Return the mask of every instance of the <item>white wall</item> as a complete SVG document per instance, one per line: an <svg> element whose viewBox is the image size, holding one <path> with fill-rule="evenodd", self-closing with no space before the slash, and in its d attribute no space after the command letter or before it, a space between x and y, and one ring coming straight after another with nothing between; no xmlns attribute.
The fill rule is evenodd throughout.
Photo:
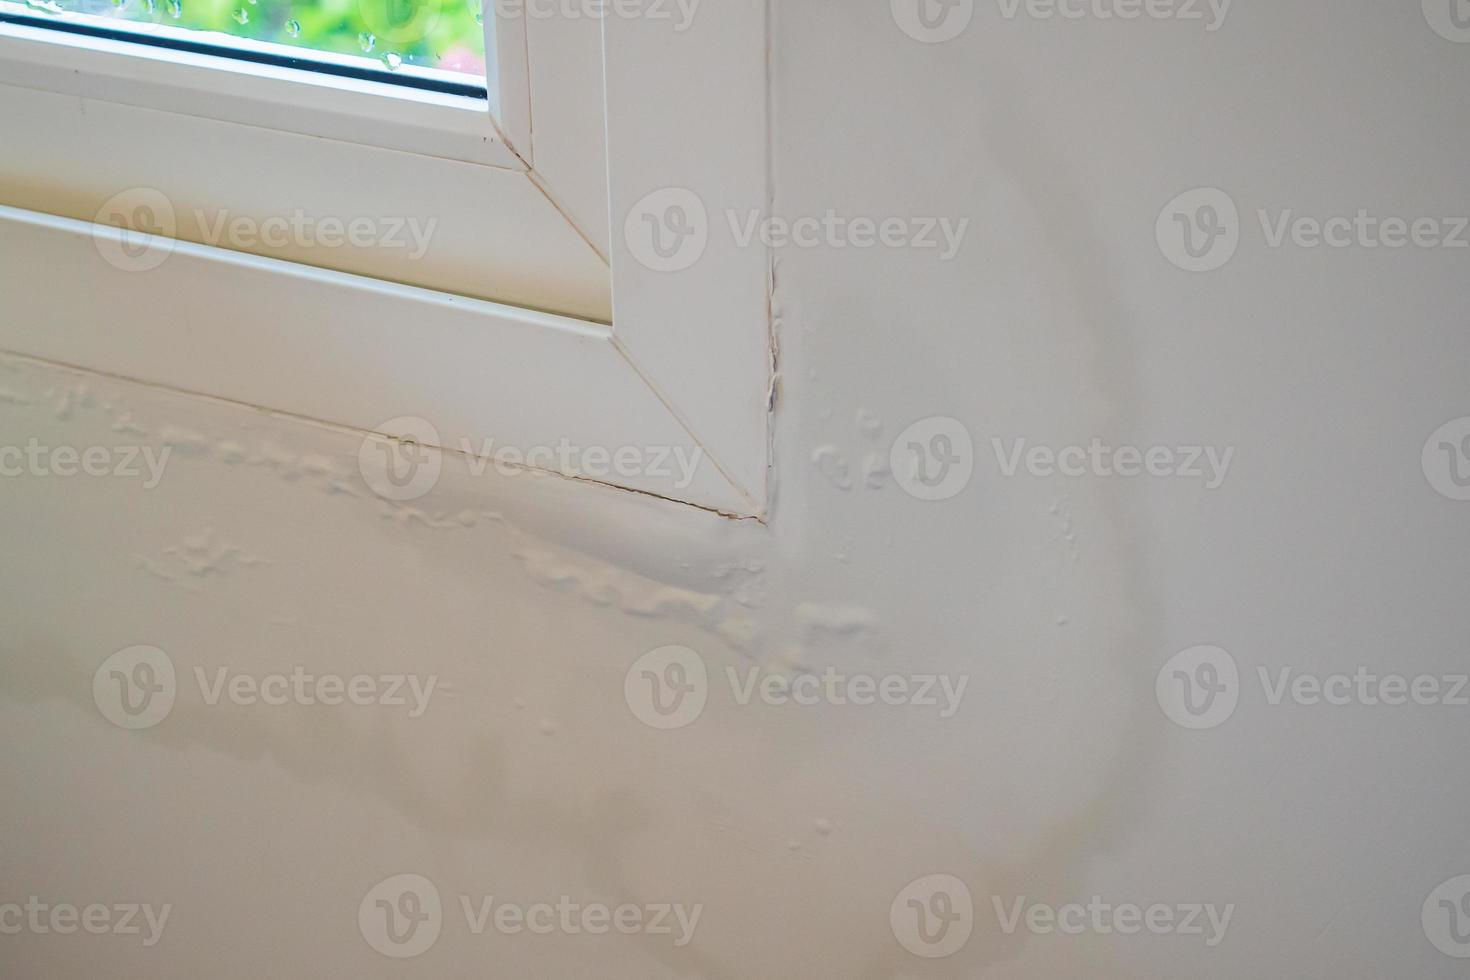
<svg viewBox="0 0 1470 980"><path fill-rule="evenodd" d="M1470 506L1434 492L1419 459L1431 431L1470 412L1463 250L1267 247L1255 210L1407 217L1463 215L1470 48L1436 37L1415 5L1237 3L1217 32L1198 22L1009 19L983 1L967 33L942 46L909 40L881 1L779 0L775 60L777 210L787 215L971 217L963 252L946 264L929 251L787 249L778 262L781 362L776 511L769 529L590 485L447 470L435 494L409 507L383 504L361 485L353 434L32 363L0 363L0 442L85 446L147 441L174 447L164 480L0 479L0 737L7 750L0 814L0 901L171 903L160 944L119 936L0 935L0 972L9 977L720 977L1462 977L1425 937L1419 910L1433 887L1469 870L1466 707L1267 704L1256 668L1441 675L1466 670ZM436 673L451 690L419 718L380 708L208 706L198 694L193 667L262 674L298 666L319 673ZM704 905L693 943L676 949L668 936L469 935L458 895ZM739 705L723 686L725 667L968 676L962 708ZM1193 479L1000 476L990 439L1062 446L1099 436L1116 444L1235 447L1227 480L1212 492ZM1209 949L1201 936L1003 934L991 902L1086 900L1235 905L1226 940ZM922 503L863 464L912 421L939 414L962 419L976 441L976 477L958 499ZM137 643L164 648L181 671L181 695L166 722L141 732L117 729L93 705L91 675L110 653ZM432 878L447 902L443 935L412 961L379 957L360 936L355 911L370 886L402 871ZM1189 275L1164 260L1154 220L1174 195L1199 185L1227 189L1242 212L1241 247L1219 272ZM691 727L655 732L624 701L624 672L644 652L670 643L699 650L715 679L709 706ZM1189 732L1168 722L1155 700L1155 673L1177 650L1220 644L1241 666L1240 707L1220 728ZM920 960L894 940L888 908L900 887L930 872L957 875L975 897L974 936L950 959Z"/></svg>

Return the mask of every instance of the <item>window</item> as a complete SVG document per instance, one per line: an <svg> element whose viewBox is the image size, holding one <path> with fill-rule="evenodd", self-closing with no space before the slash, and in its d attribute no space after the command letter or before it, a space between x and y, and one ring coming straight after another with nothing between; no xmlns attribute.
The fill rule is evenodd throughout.
<svg viewBox="0 0 1470 980"><path fill-rule="evenodd" d="M431 419L448 446L493 437L507 445L687 445L710 460L693 486L673 487L643 474L607 481L746 517L765 512L771 389L770 258L762 245L728 234L717 215L766 208L771 196L766 120L767 22L763 3L707 5L677 28L664 0L610 6L497 3L484 18L485 75L471 91L403 83L418 77L465 83L468 73L416 60L394 68L360 55L311 50L300 65L57 27L94 16L71 11L7 15L0 24L0 129L8 138L0 169L0 349L368 430L401 415ZM639 237L680 229L673 215L700 222L697 261L665 263ZM109 31L224 37L242 50L287 48L279 39L213 35L163 23L155 10L146 24L109 17ZM323 60L372 66L373 75L317 70Z"/></svg>
<svg viewBox="0 0 1470 980"><path fill-rule="evenodd" d="M356 73L403 71L406 79L436 79L470 88L483 88L485 75L483 13L466 0L444 3L415 0L27 0L0 0L0 17L10 22L97 37L112 37L181 50L205 51L250 60L280 63L300 58L313 60L319 70L349 69Z"/></svg>

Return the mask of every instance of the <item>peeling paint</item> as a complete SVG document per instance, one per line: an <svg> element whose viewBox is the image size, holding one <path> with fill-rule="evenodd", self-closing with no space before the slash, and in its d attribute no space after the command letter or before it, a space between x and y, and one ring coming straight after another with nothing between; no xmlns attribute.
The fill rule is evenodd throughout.
<svg viewBox="0 0 1470 980"><path fill-rule="evenodd" d="M164 559L153 563L153 568L165 567L170 563L187 575L198 578L225 574L235 569L270 563L265 559L252 553L239 546L219 540L217 533L213 528L206 528L202 532L188 537L179 545L166 547L162 551Z"/></svg>
<svg viewBox="0 0 1470 980"><path fill-rule="evenodd" d="M813 464L829 483L840 490L847 491L852 490L853 484L847 459L835 445L822 445L813 450L811 457Z"/></svg>

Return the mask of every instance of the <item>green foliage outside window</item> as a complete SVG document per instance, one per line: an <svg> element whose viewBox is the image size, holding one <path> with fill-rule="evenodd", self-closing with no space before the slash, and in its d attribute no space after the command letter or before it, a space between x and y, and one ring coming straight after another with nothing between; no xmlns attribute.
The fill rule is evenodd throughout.
<svg viewBox="0 0 1470 980"><path fill-rule="evenodd" d="M241 37L376 59L391 69L405 63L484 76L484 48L480 7L477 0L119 0L57 0L55 4L31 1L31 9L59 6L64 11L215 32Z"/></svg>

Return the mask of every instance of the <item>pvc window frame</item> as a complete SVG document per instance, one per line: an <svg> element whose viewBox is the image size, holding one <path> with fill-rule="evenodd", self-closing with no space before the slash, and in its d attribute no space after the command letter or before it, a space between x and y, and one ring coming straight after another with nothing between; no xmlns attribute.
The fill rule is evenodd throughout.
<svg viewBox="0 0 1470 980"><path fill-rule="evenodd" d="M599 481L744 518L763 519L769 506L769 413L775 385L770 256L760 241L738 241L717 215L766 211L770 200L768 15L765 2L703 4L683 30L658 17L540 18L495 14L490 99L472 99L329 76L301 79L290 69L126 50L132 47L0 24L0 124L16 143L0 162L0 350L394 437L404 435L384 420L429 419L445 451L486 445L644 450L643 460L676 450L700 461L691 482L666 466L607 473ZM100 198L140 184L145 147L167 149L151 161L169 199L230 202L230 193L200 176L228 150L285 170L232 209L250 215L301 207L374 209L363 187L337 187L310 175L355 160L383 187L409 186L393 205L460 222L433 263L409 270L372 251L321 254L224 247L180 232L150 240L167 259L144 270L108 259L137 241L99 217ZM658 231L672 208L699 230L693 256L665 263L641 236ZM78 164L76 153L109 147L123 178ZM293 175L302 183L298 204L282 189Z"/></svg>

